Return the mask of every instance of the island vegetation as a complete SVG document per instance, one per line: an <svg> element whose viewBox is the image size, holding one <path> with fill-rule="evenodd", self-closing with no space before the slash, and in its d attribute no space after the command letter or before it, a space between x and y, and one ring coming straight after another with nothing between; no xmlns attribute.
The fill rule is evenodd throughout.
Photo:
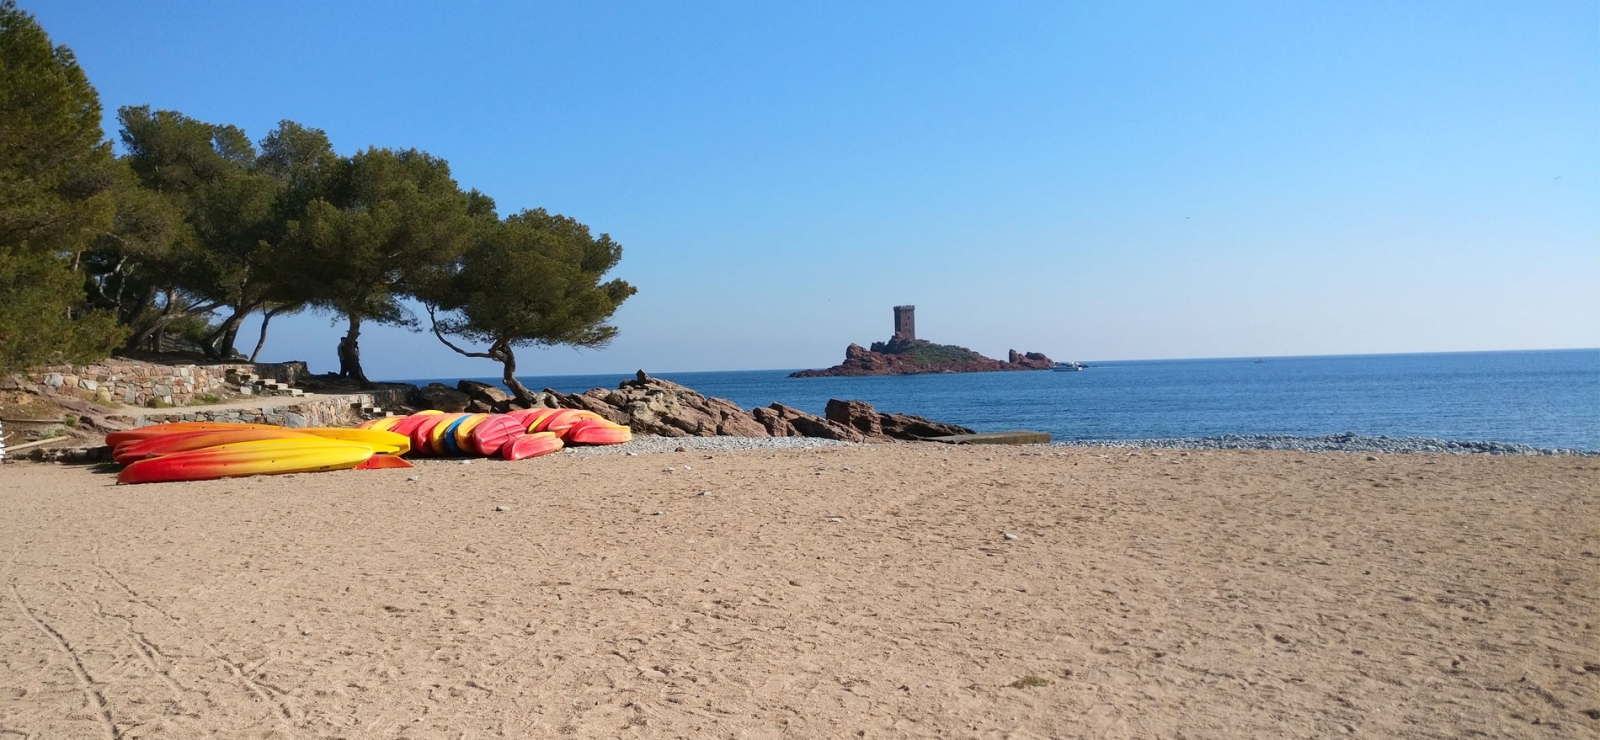
<svg viewBox="0 0 1600 740"><path fill-rule="evenodd" d="M501 217L491 197L457 183L446 160L416 149L372 147L341 155L323 131L285 119L258 141L236 126L199 120L175 111L133 105L118 109L120 155L103 133L100 98L69 48L54 45L36 20L10 0L0 1L0 245L0 376L47 364L88 363L121 350L188 348L216 361L240 357L238 334L247 316L262 316L250 361L260 353L272 318L307 310L326 313L347 327L339 344L340 374L370 386L360 358L359 339L364 326L384 324L431 331L451 350L501 362L508 385L521 396L528 392L515 382L515 348L537 345L602 346L618 333L607 321L635 289L624 281L603 279L621 260L622 246L573 219L533 208ZM425 305L427 325L408 306L413 300ZM487 344L483 351L460 347L450 339Z"/></svg>

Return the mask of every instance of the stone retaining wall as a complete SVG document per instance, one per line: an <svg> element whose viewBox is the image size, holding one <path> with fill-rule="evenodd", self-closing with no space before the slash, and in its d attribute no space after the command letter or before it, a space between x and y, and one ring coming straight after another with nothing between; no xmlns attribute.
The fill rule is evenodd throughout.
<svg viewBox="0 0 1600 740"><path fill-rule="evenodd" d="M176 406L189 405L199 396L237 391L225 379L230 370L292 385L309 376L305 362L166 365L112 358L98 363L84 366L51 366L23 375L12 376L9 383L0 383L0 387L11 387L43 393L68 393L93 398L103 404L118 403L135 406L144 406L155 400Z"/></svg>
<svg viewBox="0 0 1600 740"><path fill-rule="evenodd" d="M134 417L134 426L183 421L197 421L227 423L251 423L277 425L289 427L352 426L363 419L361 411L363 407L391 407L403 403L406 391L395 389L366 393L326 396L314 396L281 405L209 410L203 409L185 410L177 409L146 413Z"/></svg>

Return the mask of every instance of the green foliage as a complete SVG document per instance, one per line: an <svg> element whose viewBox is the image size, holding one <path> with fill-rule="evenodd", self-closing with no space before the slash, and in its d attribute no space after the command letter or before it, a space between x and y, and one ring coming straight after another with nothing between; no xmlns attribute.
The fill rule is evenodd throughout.
<svg viewBox="0 0 1600 740"><path fill-rule="evenodd" d="M217 404L222 402L222 397L216 394L207 393L194 396L188 405L208 405Z"/></svg>
<svg viewBox="0 0 1600 740"><path fill-rule="evenodd" d="M472 208L483 209L483 198L463 193L451 176L447 162L416 150L399 151L371 148L339 162L327 179L326 197L309 201L301 218L290 224L287 237L300 281L296 290L313 304L346 316L350 326L341 348L342 371L366 383L356 344L363 321L415 327L416 322L400 301L418 292L423 284L437 281L436 273L459 258L483 217L474 218Z"/></svg>
<svg viewBox="0 0 1600 740"><path fill-rule="evenodd" d="M78 425L80 420L76 415L68 414L64 416L62 423L67 427L75 429Z"/></svg>
<svg viewBox="0 0 1600 740"><path fill-rule="evenodd" d="M228 308L228 316L198 343L208 354L218 359L233 356L237 331L245 316L269 305L304 304L309 297L299 292L307 285L283 244L294 220L301 217L308 203L321 196L337 160L324 133L286 120L263 140L259 154L243 131L233 126L209 124L172 111L153 111L148 106L121 109L122 138L130 153L125 159L141 184L181 215L189 239L170 242L168 251L159 256L146 252L143 261L161 265L162 293L182 299L182 311L163 311L160 320L175 320L185 314Z"/></svg>
<svg viewBox="0 0 1600 740"><path fill-rule="evenodd" d="M158 409L175 407L173 406L175 405L159 398L152 398L147 401L146 406L150 408Z"/></svg>
<svg viewBox="0 0 1600 740"><path fill-rule="evenodd" d="M67 48L53 47L43 29L11 0L0 0L0 374L48 363L88 362L105 356L121 341L134 348L161 337L175 337L215 358L233 357L237 332L246 315L264 312L259 352L270 317L313 307L346 317L350 327L340 346L342 372L364 381L357 341L363 321L416 327L402 300L416 296L447 312L436 330L489 344L512 372L515 347L544 344L602 347L617 331L605 322L634 289L621 280L599 281L620 259L621 247L572 220L537 210L498 220L493 199L477 191L462 192L445 161L419 151L369 148L349 157L338 157L324 132L285 119L257 145L237 126L210 123L148 106L125 107L117 112L127 156L116 158L102 131L99 98Z"/></svg>
<svg viewBox="0 0 1600 740"><path fill-rule="evenodd" d="M182 198L190 198L207 186L247 168L255 159L255 150L245 133L236 126L208 124L174 111L152 110L150 106L131 106L118 109L118 120L122 127L121 137L134 170L146 187Z"/></svg>
<svg viewBox="0 0 1600 740"><path fill-rule="evenodd" d="M85 363L106 357L125 334L108 312L75 313L73 296L82 294L81 277L73 273L65 262L52 256L0 249L0 376L47 364Z"/></svg>
<svg viewBox="0 0 1600 740"><path fill-rule="evenodd" d="M982 359L981 355L967 348L951 345L930 344L925 346L914 347L903 353L919 364L930 364L954 362L974 361Z"/></svg>
<svg viewBox="0 0 1600 740"><path fill-rule="evenodd" d="M902 356L919 365L929 365L978 361L984 359L982 355L970 349L958 346L938 344L921 339L906 341L875 342L871 346L871 351Z"/></svg>
<svg viewBox="0 0 1600 740"><path fill-rule="evenodd" d="M100 125L101 110L97 94L68 48L53 47L39 23L9 0L0 3L0 143L0 245L9 250L28 250L64 256L79 253L93 236L108 226L113 207L106 192L112 156Z"/></svg>
<svg viewBox="0 0 1600 740"><path fill-rule="evenodd" d="M428 286L420 294L430 307L449 312L442 318L435 316L434 328L441 341L463 355L490 358L503 363L506 383L521 395L527 394L515 380L515 348L538 345L603 346L615 336L618 329L605 323L636 289L623 280L599 281L621 260L622 248L606 234L593 238L587 226L575 220L538 209L515 214L496 224L483 226L480 237L454 266L454 270ZM444 338L447 334L490 345L487 351L479 353L462 350Z"/></svg>
<svg viewBox="0 0 1600 740"><path fill-rule="evenodd" d="M182 263L194 248L193 233L174 199L142 186L126 158L114 162L110 192L114 206L114 218L111 228L99 234L80 261L91 306L114 312L119 322L136 332L151 325L158 294L175 286L174 276L182 273Z"/></svg>
<svg viewBox="0 0 1600 740"><path fill-rule="evenodd" d="M103 140L98 97L68 48L54 46L33 17L8 0L0 2L0 375L55 362L87 361L104 357L122 336L111 315L85 310L82 277L74 272L94 237L112 227L114 205L109 190L115 172L109 144Z"/></svg>
<svg viewBox="0 0 1600 740"><path fill-rule="evenodd" d="M452 262L472 238L473 224L467 212L468 198L455 183L445 161L415 150L396 151L372 148L341 162L326 197L309 202L303 217L292 228L302 275L312 282L309 292L315 301L348 316L406 326L411 321L399 301L413 289L426 267Z"/></svg>

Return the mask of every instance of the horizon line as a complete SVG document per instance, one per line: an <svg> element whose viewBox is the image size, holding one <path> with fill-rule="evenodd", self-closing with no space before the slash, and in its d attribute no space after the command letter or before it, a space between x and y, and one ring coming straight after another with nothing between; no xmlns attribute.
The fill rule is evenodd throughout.
<svg viewBox="0 0 1600 740"><path fill-rule="evenodd" d="M1490 354L1516 353L1600 351L1600 346L1587 347L1573 347L1499 350L1462 350L1372 353L1347 353L1296 355L1246 355L1211 357L1180 357L1133 359L1104 359L1079 361L1088 364L1195 361L1315 359L1345 357L1389 357L1431 355ZM660 376L705 373L756 372L792 372L810 368L737 368L717 370L689 370L645 371L652 376ZM529 377L553 378L621 375L634 375L638 370L630 371L571 373L545 375L535 374L517 374L518 378ZM430 381L443 379L449 376L436 376L380 380L376 382L395 382L400 383L419 380ZM482 378L492 378L499 382L499 375L476 375L472 376L461 376L457 379L475 380ZM887 376L853 376L858 377L891 377Z"/></svg>

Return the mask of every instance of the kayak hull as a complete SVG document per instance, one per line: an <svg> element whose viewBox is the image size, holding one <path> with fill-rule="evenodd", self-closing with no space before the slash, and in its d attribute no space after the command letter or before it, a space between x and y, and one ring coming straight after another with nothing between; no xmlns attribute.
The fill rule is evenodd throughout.
<svg viewBox="0 0 1600 740"><path fill-rule="evenodd" d="M584 420L572 426L567 432L563 439L574 444L599 445L623 444L632 440L631 428L604 421Z"/></svg>
<svg viewBox="0 0 1600 740"><path fill-rule="evenodd" d="M559 451L565 445L561 438L553 433L545 432L540 432L515 437L506 442L499 451L503 459L515 461L544 455Z"/></svg>
<svg viewBox="0 0 1600 740"><path fill-rule="evenodd" d="M126 464L139 460L229 444L272 439L317 439L313 435L305 434L283 428L243 428L235 430L209 431L174 431L163 435L132 440L126 440L114 447L113 460L119 464Z"/></svg>
<svg viewBox="0 0 1600 740"><path fill-rule="evenodd" d="M328 439L362 444L373 448L375 454L392 455L402 455L410 450L410 441L406 436L391 432L372 429L321 427L311 427L291 430L298 433Z"/></svg>
<svg viewBox="0 0 1600 740"><path fill-rule="evenodd" d="M117 482L131 484L161 482L206 480L232 477L326 471L357 467L373 456L372 448L352 443L329 440L278 439L247 442L184 452L134 462L122 469Z"/></svg>
<svg viewBox="0 0 1600 740"><path fill-rule="evenodd" d="M497 415L483 421L473 428L468 437L467 447L481 455L489 456L494 454L513 438L525 434L525 429L522 422L510 415Z"/></svg>
<svg viewBox="0 0 1600 740"><path fill-rule="evenodd" d="M141 427L136 429L113 432L106 437L106 444L115 447L130 441L162 436L173 433L211 431L231 431L245 429L284 429L279 426L258 424L211 422L175 422Z"/></svg>

